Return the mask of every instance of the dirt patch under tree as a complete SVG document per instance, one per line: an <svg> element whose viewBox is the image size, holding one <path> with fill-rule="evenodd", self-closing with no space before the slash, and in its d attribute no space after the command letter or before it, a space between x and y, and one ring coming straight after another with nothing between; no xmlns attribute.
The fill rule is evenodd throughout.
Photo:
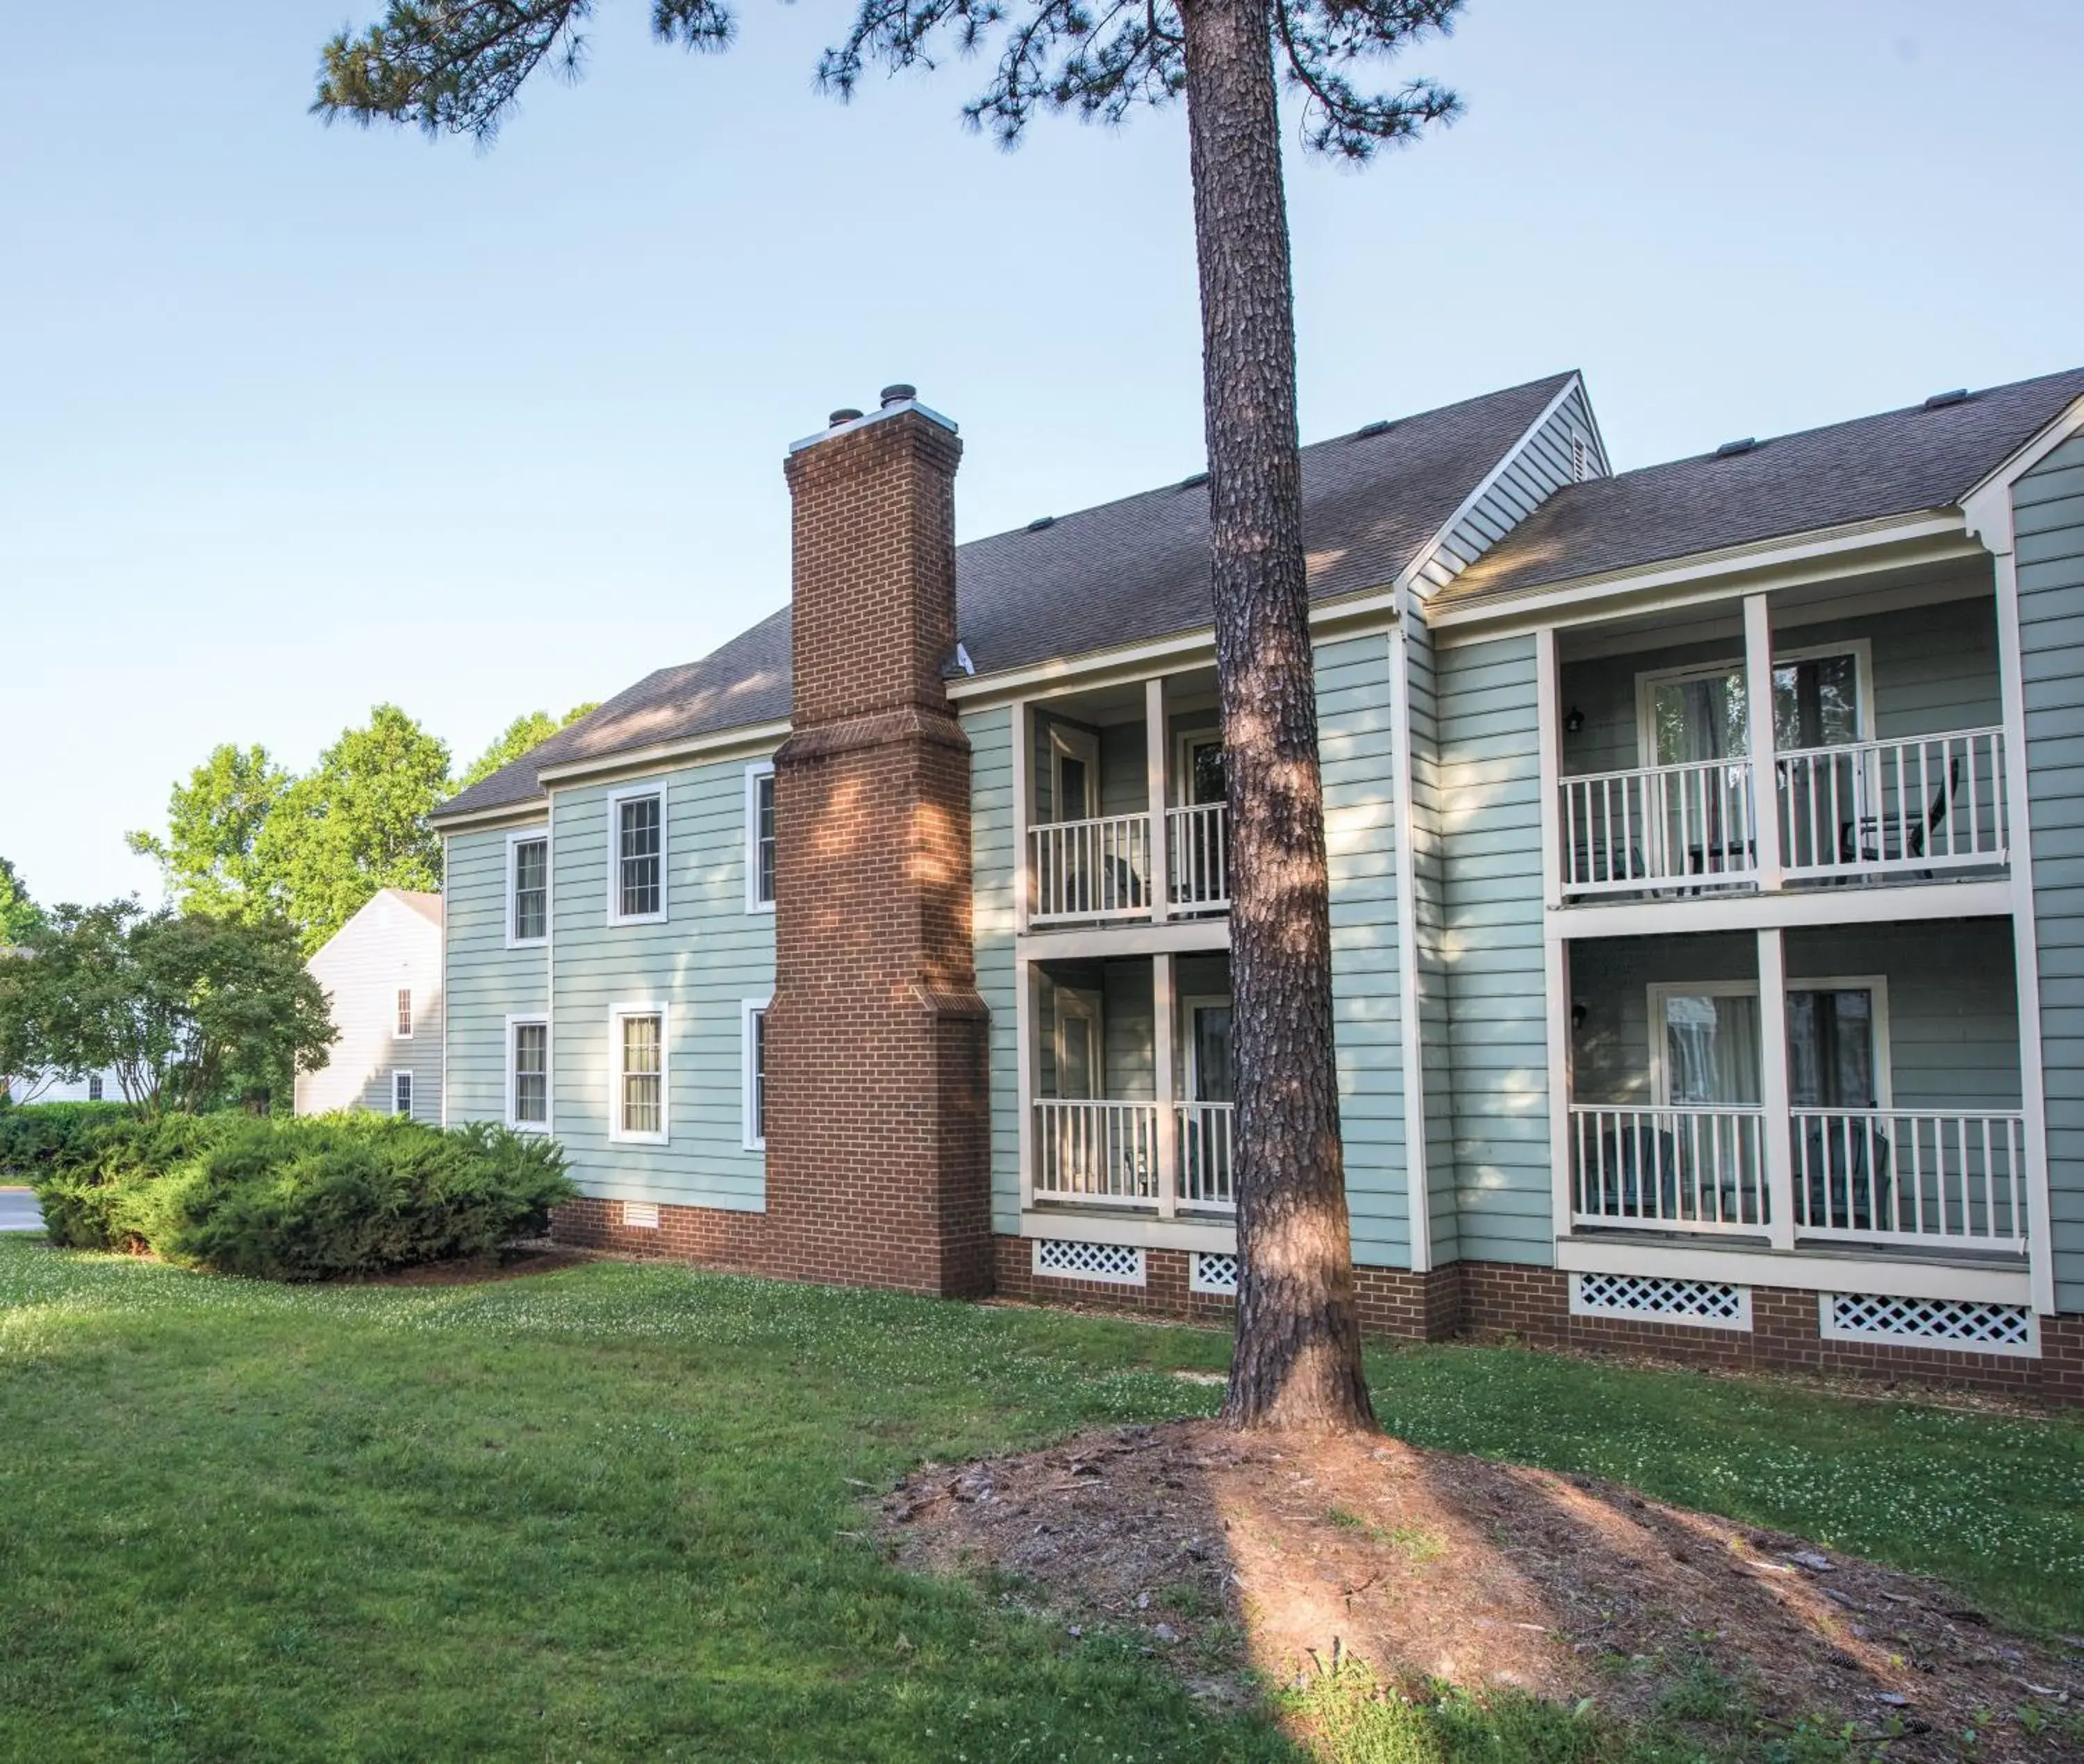
<svg viewBox="0 0 2084 1764"><path fill-rule="evenodd" d="M1392 1683L1514 1688L1573 1703L1582 1698L1622 1719L1743 1720L1756 1732L1786 1732L1806 1719L1891 1741L1890 1758L1957 1758L1968 1729L1980 1758L2037 1760L2073 1757L2084 1695L2084 1656L2007 1635L1939 1582L1816 1550L1801 1539L1649 1501L1614 1483L1417 1449L1380 1436L1299 1441L1238 1436L1205 1421L1091 1432L1040 1453L916 1471L884 1501L883 1533L900 1559L918 1567L1006 1572L1033 1587L1033 1601L1079 1633L1104 1626L1134 1631L1205 1698L1231 1702L1249 1695L1248 1669L1283 1682L1344 1651Z"/></svg>

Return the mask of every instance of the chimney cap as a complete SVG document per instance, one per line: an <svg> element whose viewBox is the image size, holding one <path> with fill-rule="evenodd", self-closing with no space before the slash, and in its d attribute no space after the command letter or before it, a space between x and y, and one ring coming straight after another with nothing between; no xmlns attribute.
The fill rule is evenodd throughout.
<svg viewBox="0 0 2084 1764"><path fill-rule="evenodd" d="M910 383L896 383L883 387L879 396L881 406L887 408L895 404L915 400L917 396L917 387Z"/></svg>
<svg viewBox="0 0 2084 1764"><path fill-rule="evenodd" d="M843 407L834 410L828 415L828 426L837 426L859 419L864 413L858 408Z"/></svg>

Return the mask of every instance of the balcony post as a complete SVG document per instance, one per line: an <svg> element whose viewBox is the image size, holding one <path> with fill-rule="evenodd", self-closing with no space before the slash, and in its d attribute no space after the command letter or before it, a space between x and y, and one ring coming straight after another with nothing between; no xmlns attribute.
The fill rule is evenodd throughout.
<svg viewBox="0 0 2084 1764"><path fill-rule="evenodd" d="M1790 1094L1786 981L1783 933L1777 927L1756 932L1760 1040L1761 1147L1773 1246L1777 1250L1793 1250L1795 1242L1795 1215Z"/></svg>
<svg viewBox="0 0 2084 1764"><path fill-rule="evenodd" d="M1784 886L1773 716L1773 650L1769 603L1766 594L1746 595L1743 604L1751 809L1757 885L1761 890L1778 892Z"/></svg>
<svg viewBox="0 0 2084 1764"><path fill-rule="evenodd" d="M1014 912L1016 935L1027 933L1036 885L1030 835L1032 812L1034 758L1032 721L1027 701L1020 699L1011 705L1012 776L1012 808L1015 848L1014 869Z"/></svg>
<svg viewBox="0 0 2084 1764"><path fill-rule="evenodd" d="M1158 1166L1158 1209L1160 1218L1172 1218L1178 1210L1180 1170L1176 1097L1179 1090L1174 1046L1175 1018L1174 958L1171 953L1159 953L1152 957L1153 1015L1153 1091L1156 1103L1156 1153Z"/></svg>
<svg viewBox="0 0 2084 1764"><path fill-rule="evenodd" d="M1032 1114L1036 1085L1035 1009L1031 965L1027 958L1016 954L1014 962L1017 1081L1017 1129L1019 1205L1023 1214L1033 1208L1036 1148ZM1024 721L1024 709L1016 708L1016 723Z"/></svg>
<svg viewBox="0 0 2084 1764"><path fill-rule="evenodd" d="M1146 689L1146 755L1150 811L1150 849L1151 913L1154 921L1163 922L1169 917L1171 878L1167 784L1167 752L1165 685L1163 675L1148 679Z"/></svg>

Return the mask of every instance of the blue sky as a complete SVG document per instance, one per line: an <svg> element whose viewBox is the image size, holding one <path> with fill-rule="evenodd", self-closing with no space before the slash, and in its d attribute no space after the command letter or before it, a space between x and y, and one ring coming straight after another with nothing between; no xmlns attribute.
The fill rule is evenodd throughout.
<svg viewBox="0 0 2084 1764"><path fill-rule="evenodd" d="M731 54L698 59L648 42L642 0L601 0L585 80L537 84L495 147L321 125L306 114L320 41L343 19L343 0L112 0L15 8L0 86L0 845L45 900L157 890L121 834L162 822L168 785L219 740L260 741L298 768L378 700L400 702L468 758L518 711L596 697L712 647L786 598L786 443L899 379L963 425L960 528L972 537L1184 476L1201 464L1197 328L1182 117L1145 115L1118 133L1051 121L1010 156L957 126L973 68L870 86L851 108L815 95L809 73L845 8L748 0ZM1410 59L1464 92L1465 121L1362 174L1291 163L1305 439L1575 366L1585 370L1610 448L1624 467L2084 362L2084 141L2075 128L2084 11L2074 1L1805 0L1474 0L1456 36Z"/></svg>

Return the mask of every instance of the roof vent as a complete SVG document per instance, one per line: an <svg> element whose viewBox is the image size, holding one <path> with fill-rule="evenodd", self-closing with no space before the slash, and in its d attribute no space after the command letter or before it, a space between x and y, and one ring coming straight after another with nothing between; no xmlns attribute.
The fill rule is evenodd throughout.
<svg viewBox="0 0 2084 1764"><path fill-rule="evenodd" d="M832 410L828 417L828 426L839 426L860 418L863 413L861 410L849 406Z"/></svg>
<svg viewBox="0 0 2084 1764"><path fill-rule="evenodd" d="M1178 489L1187 490L1200 487L1207 484L1209 479L1209 474L1205 471L1190 476L1180 481Z"/></svg>
<svg viewBox="0 0 2084 1764"><path fill-rule="evenodd" d="M1755 450L1758 444L1756 438L1745 438L1727 442L1719 446L1715 451L1714 457L1718 459L1733 457L1747 454Z"/></svg>
<svg viewBox="0 0 2084 1764"><path fill-rule="evenodd" d="M881 407L886 408L894 404L914 400L917 396L916 387L909 383L899 383L887 386L880 391L879 401Z"/></svg>
<svg viewBox="0 0 2084 1764"><path fill-rule="evenodd" d="M1924 402L1923 408L1928 412L1966 402L1969 395L1965 388L1958 388L1929 396Z"/></svg>
<svg viewBox="0 0 2084 1764"><path fill-rule="evenodd" d="M1046 529L1055 524L1056 518L1053 515L1044 515L1031 521L1028 523L1026 530L1030 532L1037 532Z"/></svg>
<svg viewBox="0 0 2084 1764"><path fill-rule="evenodd" d="M1387 433L1393 425L1387 420L1377 420L1364 425L1355 432L1354 439L1369 438Z"/></svg>

